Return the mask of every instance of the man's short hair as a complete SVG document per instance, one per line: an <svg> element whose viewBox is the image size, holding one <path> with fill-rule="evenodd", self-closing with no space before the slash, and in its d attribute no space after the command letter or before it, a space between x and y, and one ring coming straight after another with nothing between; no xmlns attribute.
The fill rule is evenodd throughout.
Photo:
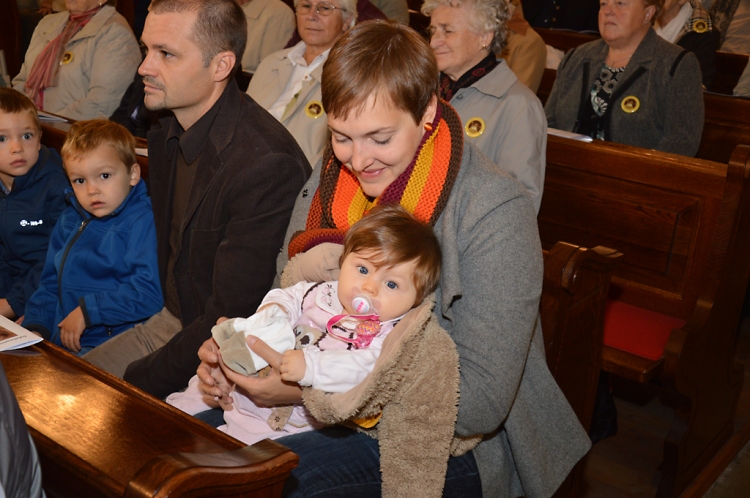
<svg viewBox="0 0 750 498"><path fill-rule="evenodd" d="M373 251L376 257L370 261L378 267L390 267L403 263L415 261L413 280L417 293L415 304L421 303L425 297L436 289L439 281L442 259L442 254L440 245L432 229L427 225L419 221L401 206L396 204L375 207L349 229L344 240L344 250L340 259L340 265L351 252Z"/></svg>
<svg viewBox="0 0 750 498"><path fill-rule="evenodd" d="M124 126L108 120L96 119L75 122L71 127L61 150L61 155L64 162L70 159L78 159L89 154L101 145L108 145L114 148L120 160L130 171L137 160L135 150L135 138Z"/></svg>
<svg viewBox="0 0 750 498"><path fill-rule="evenodd" d="M0 113L9 114L17 114L23 112L28 112L34 121L37 131L41 133L41 125L36 107L33 101L26 95L11 88L5 87L0 87Z"/></svg>
<svg viewBox="0 0 750 498"><path fill-rule="evenodd" d="M388 100L395 108L409 113L417 124L421 121L433 96L437 95L439 76L436 59L432 50L423 37L411 28L396 21L380 20L371 20L358 24L344 34L333 46L324 66L321 85L322 102L327 114L346 119L351 111L361 112L371 95Z"/></svg>
<svg viewBox="0 0 750 498"><path fill-rule="evenodd" d="M220 52L231 51L236 55L236 62L232 72L232 76L240 66L247 42L247 22L243 9L233 0L153 0L150 5L149 12L154 14L192 12L197 12L197 17L191 33L192 40L201 50L205 67L209 65L212 59Z"/></svg>

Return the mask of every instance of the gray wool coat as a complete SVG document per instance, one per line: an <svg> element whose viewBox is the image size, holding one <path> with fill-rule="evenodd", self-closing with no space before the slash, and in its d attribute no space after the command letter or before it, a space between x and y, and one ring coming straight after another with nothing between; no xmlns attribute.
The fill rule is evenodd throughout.
<svg viewBox="0 0 750 498"><path fill-rule="evenodd" d="M589 439L547 368L538 311L542 286L543 262L534 207L524 188L470 144L465 142L461 168L446 206L434 228L443 250L443 269L436 295L435 315L456 344L460 359L460 400L456 433L460 436L483 434L486 438L474 451L485 497L544 497L552 495L574 465L591 448ZM292 234L304 228L310 204L319 182L321 168L317 168L298 197L277 266L279 275L286 265L288 243Z"/></svg>
<svg viewBox="0 0 750 498"><path fill-rule="evenodd" d="M464 126L464 141L474 145L496 164L509 173L523 185L530 194L537 213L541 205L543 191L546 161L547 126L543 108L537 96L521 83L505 61L501 60L494 69L469 87L458 90L450 102L459 115ZM467 134L466 125L477 117L483 119L486 128L481 135L473 138Z"/></svg>
<svg viewBox="0 0 750 498"><path fill-rule="evenodd" d="M653 29L649 29L619 79L614 91L622 93L611 104L609 137L615 142L694 157L699 148L704 122L704 107L702 87L702 75L699 64L695 56L679 47L660 38ZM569 131L577 131L577 122L585 99L590 99L590 90L603 65L609 49L607 44L601 39L580 46L566 54L558 69L556 79L545 109L549 127ZM636 97L641 104L635 112L629 113L622 108L622 101L630 97ZM589 66L588 80L583 82L585 64ZM628 80L637 73L641 73L636 79L628 84Z"/></svg>

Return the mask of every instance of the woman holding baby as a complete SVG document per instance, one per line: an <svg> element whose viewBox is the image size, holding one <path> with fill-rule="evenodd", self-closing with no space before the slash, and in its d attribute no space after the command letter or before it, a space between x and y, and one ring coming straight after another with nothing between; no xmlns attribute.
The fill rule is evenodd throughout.
<svg viewBox="0 0 750 498"><path fill-rule="evenodd" d="M538 309L542 286L543 263L534 207L521 185L463 140L463 126L454 108L438 98L438 67L431 47L413 30L397 23L376 20L355 26L333 46L323 71L322 98L333 140L298 198L277 269L283 271L291 254L300 254L292 263L336 267L341 247L320 242L342 243L344 232L376 204L399 204L433 229L443 252L442 269L432 314L456 344L460 368L460 394L455 431L458 437L484 436L474 450L448 458L443 496L551 496L591 444L546 366ZM301 457L285 487L285 496L381 496L381 451L377 440L340 425L278 439ZM266 378L246 377L219 368L216 344L209 340L198 352L203 362L198 372L203 392L231 406L227 385L236 382L257 405L273 406L302 402L303 392L297 384L283 382L278 370L282 357L261 341L250 339L247 343L274 368Z"/></svg>

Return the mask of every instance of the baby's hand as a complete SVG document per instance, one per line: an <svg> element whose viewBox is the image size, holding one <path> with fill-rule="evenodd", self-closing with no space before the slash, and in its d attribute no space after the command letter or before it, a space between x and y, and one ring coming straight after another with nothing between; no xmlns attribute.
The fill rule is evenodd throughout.
<svg viewBox="0 0 750 498"><path fill-rule="evenodd" d="M63 345L71 351L76 353L81 350L80 342L80 338L85 329L85 320L81 308L77 307L61 322L57 325L60 329L60 338Z"/></svg>
<svg viewBox="0 0 750 498"><path fill-rule="evenodd" d="M280 367L281 380L291 382L298 382L304 378L306 368L306 364L303 351L299 350L288 350L283 354Z"/></svg>

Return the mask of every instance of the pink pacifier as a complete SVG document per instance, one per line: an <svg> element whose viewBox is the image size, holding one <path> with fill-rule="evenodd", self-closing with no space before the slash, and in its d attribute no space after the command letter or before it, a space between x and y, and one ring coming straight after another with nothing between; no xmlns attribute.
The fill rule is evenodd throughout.
<svg viewBox="0 0 750 498"><path fill-rule="evenodd" d="M358 295L353 298L352 303L352 309L354 313L359 314L365 314L373 310L373 306L369 298L365 295ZM372 314L377 314L376 312Z"/></svg>
<svg viewBox="0 0 750 498"><path fill-rule="evenodd" d="M373 306L369 298L365 295L358 295L353 298L351 306L354 314L350 315L338 315L331 318L328 322L326 327L329 335L350 344L356 349L368 346L380 331L380 324L378 320L378 313ZM339 334L334 331L334 325L346 320L353 320L357 322L354 328L354 333L355 337L349 337Z"/></svg>

